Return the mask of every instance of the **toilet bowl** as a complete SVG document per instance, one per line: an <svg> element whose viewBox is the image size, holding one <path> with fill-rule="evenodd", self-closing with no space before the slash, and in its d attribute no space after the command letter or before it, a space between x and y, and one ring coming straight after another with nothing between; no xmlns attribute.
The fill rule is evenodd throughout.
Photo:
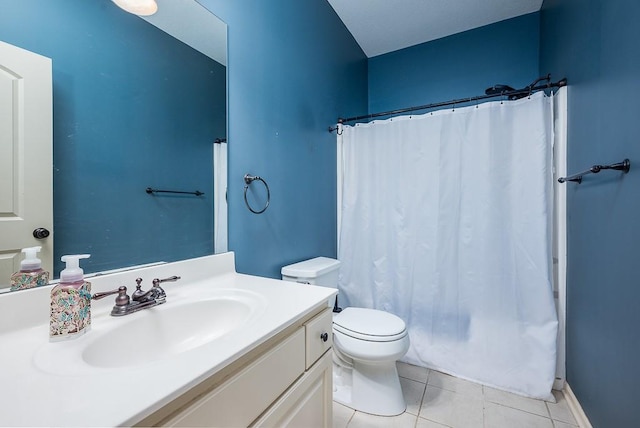
<svg viewBox="0 0 640 428"><path fill-rule="evenodd" d="M404 322L398 316L382 311L370 309L349 307L334 316L333 330L335 355L334 362L334 400L351 408L376 415L391 416L403 413L406 408L395 363L406 353L409 347L409 339Z"/></svg>
<svg viewBox="0 0 640 428"><path fill-rule="evenodd" d="M395 363L406 353L409 347L409 338L404 321L395 315L379 310L363 308L348 307L338 313L334 313L333 322L334 355L333 370L333 399L337 402L359 411L382 416L391 416L403 413L406 408ZM283 267L281 272L284 280L337 288L339 261L324 257L319 257ZM335 302L331 301L328 306L333 307Z"/></svg>

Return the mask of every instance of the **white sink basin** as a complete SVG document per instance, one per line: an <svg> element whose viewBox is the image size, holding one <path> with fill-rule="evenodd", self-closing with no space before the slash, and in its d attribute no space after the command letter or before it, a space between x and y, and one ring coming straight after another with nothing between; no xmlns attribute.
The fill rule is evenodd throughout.
<svg viewBox="0 0 640 428"><path fill-rule="evenodd" d="M266 300L260 295L252 292L237 290L218 290L200 300L172 301L168 299L164 304L121 317L104 317L92 320L92 329L80 338L62 342L48 343L41 347L34 357L34 364L41 370L56 374L77 373L89 370L126 368L138 366L193 350L240 330L258 317L266 307ZM81 364L68 364L75 361Z"/></svg>
<svg viewBox="0 0 640 428"><path fill-rule="evenodd" d="M234 298L217 298L176 306L156 307L161 310L146 309L141 316L128 322L124 321L122 325L104 334L85 348L81 356L85 362L95 367L122 367L140 364L191 350L233 331L244 324L249 318L254 308L251 302Z"/></svg>

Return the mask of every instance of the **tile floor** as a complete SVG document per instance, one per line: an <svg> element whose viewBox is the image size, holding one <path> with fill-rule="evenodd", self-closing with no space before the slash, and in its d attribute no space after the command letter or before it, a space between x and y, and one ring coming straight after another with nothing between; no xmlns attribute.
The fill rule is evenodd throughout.
<svg viewBox="0 0 640 428"><path fill-rule="evenodd" d="M515 395L460 379L432 370L403 363L398 363L398 370L407 408L404 414L393 417L376 416L356 411L334 402L333 428L406 428L548 428L574 428L578 426L561 392L553 391L557 401L555 404Z"/></svg>

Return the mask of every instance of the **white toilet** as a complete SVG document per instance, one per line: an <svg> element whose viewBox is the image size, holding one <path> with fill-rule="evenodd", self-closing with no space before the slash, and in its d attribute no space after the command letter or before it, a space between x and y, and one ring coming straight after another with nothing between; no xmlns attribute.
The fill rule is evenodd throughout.
<svg viewBox="0 0 640 428"><path fill-rule="evenodd" d="M409 347L409 338L404 321L395 315L379 310L349 307L338 313L334 313L333 322L334 356L333 381L333 400L356 410L376 415L391 416L403 413L406 408L395 363L406 353ZM322 256L283 267L281 273L284 280L337 288L340 261ZM330 301L330 306L334 307L334 302Z"/></svg>

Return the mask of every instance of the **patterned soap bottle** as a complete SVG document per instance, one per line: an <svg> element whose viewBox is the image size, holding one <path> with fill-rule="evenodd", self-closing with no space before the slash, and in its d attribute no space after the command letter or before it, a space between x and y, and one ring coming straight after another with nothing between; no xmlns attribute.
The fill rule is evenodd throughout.
<svg viewBox="0 0 640 428"><path fill-rule="evenodd" d="M56 340L77 337L89 330L91 321L91 284L84 280L83 271L79 266L79 259L90 258L88 254L81 255L68 255L62 256L61 260L66 263L66 268L60 273L60 282L51 290L50 333L50 340Z"/></svg>
<svg viewBox="0 0 640 428"><path fill-rule="evenodd" d="M14 291L47 285L49 280L49 273L41 268L41 260L37 258L37 253L41 250L40 246L22 249L22 252L25 253L25 259L21 261L21 266L20 270L12 275L10 281L11 286L10 290Z"/></svg>

